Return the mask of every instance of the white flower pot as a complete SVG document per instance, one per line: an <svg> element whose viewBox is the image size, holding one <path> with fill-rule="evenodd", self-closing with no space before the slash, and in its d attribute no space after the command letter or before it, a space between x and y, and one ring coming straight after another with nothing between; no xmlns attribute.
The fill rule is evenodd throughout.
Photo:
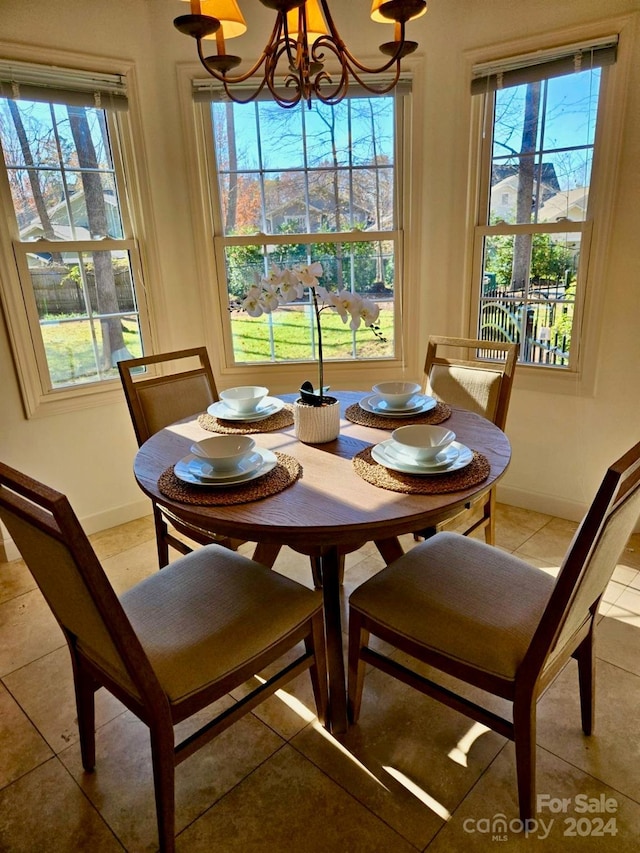
<svg viewBox="0 0 640 853"><path fill-rule="evenodd" d="M330 402L318 407L310 405L299 400L294 403L294 425L296 437L303 443L312 444L319 444L331 441L338 437L340 430L340 404L335 398L329 397Z"/></svg>

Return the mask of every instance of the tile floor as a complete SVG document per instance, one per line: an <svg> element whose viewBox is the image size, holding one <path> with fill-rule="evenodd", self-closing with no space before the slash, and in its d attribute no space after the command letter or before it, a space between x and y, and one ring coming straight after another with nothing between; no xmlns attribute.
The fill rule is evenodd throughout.
<svg viewBox="0 0 640 853"><path fill-rule="evenodd" d="M306 674L177 768L177 847L183 853L250 851L401 853L412 851L474 851L500 839L499 849L523 849L528 840L509 823L517 820L513 747L505 739L373 670L367 677L361 721L336 740L316 723ZM64 853L156 850L156 836L149 749L145 728L111 696L99 694L97 705L97 771L84 774L80 762L69 660L60 632L22 561L0 564L0 850L10 853ZM571 663L539 702L538 793L551 798L532 834L536 851L638 850L640 816L640 534L632 537L607 592L598 638L598 695L596 736L586 739L581 732L575 667ZM550 516L499 506L498 544L549 572L556 568L577 525ZM156 568L151 519L142 519L90 537L117 592L125 589ZM383 565L374 548L370 545L348 557L344 595ZM285 550L275 568L306 583L311 583L307 560Z"/></svg>

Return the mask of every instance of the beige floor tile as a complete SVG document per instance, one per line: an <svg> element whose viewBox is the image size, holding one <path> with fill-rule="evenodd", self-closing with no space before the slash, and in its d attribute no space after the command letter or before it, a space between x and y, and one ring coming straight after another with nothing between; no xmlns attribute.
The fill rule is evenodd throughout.
<svg viewBox="0 0 640 853"><path fill-rule="evenodd" d="M631 536L621 557L620 562L629 567L640 571L640 533L636 533Z"/></svg>
<svg viewBox="0 0 640 853"><path fill-rule="evenodd" d="M130 853L155 850L157 846L156 818L148 728L128 712L99 729L96 738L96 770L90 774L83 773L78 749L75 745L59 755L87 796ZM277 750L284 742L252 715L248 715L178 766L176 773L176 833L188 825ZM192 731L193 725L183 725L177 729L184 735ZM203 723L206 715L202 714L195 718Z"/></svg>
<svg viewBox="0 0 640 853"><path fill-rule="evenodd" d="M39 590L33 590L0 604L0 677L36 659L65 644L63 634Z"/></svg>
<svg viewBox="0 0 640 853"><path fill-rule="evenodd" d="M637 569L631 568L623 564L623 562L619 561L612 576L612 579L622 584L631 586L638 585L637 588L640 588L640 580L639 582L640 573Z"/></svg>
<svg viewBox="0 0 640 853"><path fill-rule="evenodd" d="M50 758L53 753L20 707L4 686L0 683L0 788L12 782Z"/></svg>
<svg viewBox="0 0 640 853"><path fill-rule="evenodd" d="M519 552L534 557L539 557L550 563L561 563L568 549L569 545L577 527L577 523L561 519L553 518L550 522L536 532L519 547Z"/></svg>
<svg viewBox="0 0 640 853"><path fill-rule="evenodd" d="M379 819L364 808L312 764L286 745L232 791L212 809L178 837L178 853L210 853L215 850L233 853L292 851L296 853L326 853L330 851L356 853L410 853L416 850Z"/></svg>
<svg viewBox="0 0 640 853"><path fill-rule="evenodd" d="M36 588L36 583L26 566L23 560L20 559L9 562L4 562L0 563L0 603L7 601L17 596Z"/></svg>
<svg viewBox="0 0 640 853"><path fill-rule="evenodd" d="M635 624L608 616L600 621L596 637L596 653L599 658L640 676L640 620Z"/></svg>
<svg viewBox="0 0 640 853"><path fill-rule="evenodd" d="M139 544L102 561L103 568L117 594L121 594L142 580L158 571L157 553L154 539ZM171 552L170 558L180 556L175 552Z"/></svg>
<svg viewBox="0 0 640 853"><path fill-rule="evenodd" d="M5 676L3 680L22 708L53 750L58 753L79 740L71 659L66 645ZM99 727L125 710L121 703L105 690L101 688L96 694L96 726Z"/></svg>
<svg viewBox="0 0 640 853"><path fill-rule="evenodd" d="M52 759L0 792L0 849L9 853L80 853L86 851L93 853L122 853L123 849L107 826L57 759Z"/></svg>
<svg viewBox="0 0 640 853"><path fill-rule="evenodd" d="M155 532L152 515L149 515L106 530L91 534L89 538L99 559L102 561L149 540L155 541Z"/></svg>
<svg viewBox="0 0 640 853"><path fill-rule="evenodd" d="M637 850L637 841L640 830L640 806L617 791L592 778L570 764L538 747L537 754L537 794L559 799L568 798L567 811L554 813L545 808L538 815L536 824L530 824L528 837L524 834L518 815L513 743L508 743L428 849L429 853L470 853L495 849L542 853L563 853L570 850L579 853L600 853L604 850L629 853ZM600 815L580 812L584 803L603 797L615 801L615 813ZM609 825L609 833L597 834L611 816L616 822ZM570 836L580 818L580 830L590 834Z"/></svg>
<svg viewBox="0 0 640 853"><path fill-rule="evenodd" d="M505 739L483 728L474 727L474 722L379 671L372 671L366 676L361 715L358 723L336 740L309 726L291 743L356 798L421 850L442 826L447 814L452 813L502 746Z"/></svg>
<svg viewBox="0 0 640 853"><path fill-rule="evenodd" d="M538 744L633 799L640 800L640 789L638 785L638 763L640 759L640 678L599 658L596 670L596 714L595 733L587 738L581 730L576 664L572 660L538 703Z"/></svg>
<svg viewBox="0 0 640 853"><path fill-rule="evenodd" d="M616 600L609 614L621 619L627 619L635 624L640 624L640 590L628 586Z"/></svg>
<svg viewBox="0 0 640 853"><path fill-rule="evenodd" d="M544 514L530 511L500 503L498 503L496 510L496 544L510 551L514 551L520 547L533 535L540 530L550 521L552 517Z"/></svg>

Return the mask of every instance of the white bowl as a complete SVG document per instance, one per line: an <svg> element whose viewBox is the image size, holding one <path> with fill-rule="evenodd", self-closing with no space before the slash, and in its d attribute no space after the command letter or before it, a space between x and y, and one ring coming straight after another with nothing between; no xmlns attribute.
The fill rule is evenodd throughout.
<svg viewBox="0 0 640 853"><path fill-rule="evenodd" d="M456 438L455 433L444 427L428 425L407 425L393 431L391 436L399 453L403 455L409 460L419 463L433 462L439 453L446 449Z"/></svg>
<svg viewBox="0 0 640 853"><path fill-rule="evenodd" d="M230 435L218 435L210 437L195 443L191 447L191 452L195 455L204 459L218 472L231 471L235 469L240 461L255 449L255 440L249 436L228 434Z"/></svg>
<svg viewBox="0 0 640 853"><path fill-rule="evenodd" d="M381 398L386 403L389 408L396 409L401 409L405 407L412 396L420 392L422 387L418 384L413 382L397 381L387 381L374 385L372 388L373 392Z"/></svg>
<svg viewBox="0 0 640 853"><path fill-rule="evenodd" d="M230 408L239 413L244 414L253 413L264 398L268 395L269 389L262 386L238 386L219 392L220 399Z"/></svg>

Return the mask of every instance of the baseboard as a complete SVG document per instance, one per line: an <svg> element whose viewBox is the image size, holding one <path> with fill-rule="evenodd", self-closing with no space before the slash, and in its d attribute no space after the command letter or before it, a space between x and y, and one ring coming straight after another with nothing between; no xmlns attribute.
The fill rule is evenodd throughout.
<svg viewBox="0 0 640 853"><path fill-rule="evenodd" d="M547 494L505 486L498 485L497 490L497 500L502 503L556 517L578 522L582 520L588 509L588 505Z"/></svg>
<svg viewBox="0 0 640 853"><path fill-rule="evenodd" d="M87 534L95 533L151 514L151 503L147 498L143 498L126 505L112 508L112 509L79 519L83 528ZM8 562L20 558L20 552L3 528L0 532L3 537L0 541L0 562Z"/></svg>

